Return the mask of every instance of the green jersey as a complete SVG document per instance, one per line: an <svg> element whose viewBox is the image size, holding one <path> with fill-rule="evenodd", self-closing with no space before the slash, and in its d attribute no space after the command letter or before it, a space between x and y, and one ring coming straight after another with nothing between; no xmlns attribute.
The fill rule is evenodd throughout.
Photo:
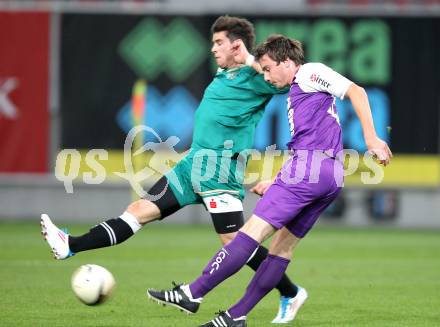
<svg viewBox="0 0 440 327"><path fill-rule="evenodd" d="M287 91L277 89L264 80L264 76L248 66L244 66L223 70L219 69L213 80L206 89L202 100L195 115L192 150L205 149L211 149L220 154L224 148L225 141L232 141L232 148L227 148L234 153L238 153L245 149L250 149L253 144L255 129L263 114L263 110L273 95Z"/></svg>
<svg viewBox="0 0 440 327"><path fill-rule="evenodd" d="M243 186L244 172L244 165L239 165L236 157L231 160L229 165L223 162L222 152L225 148L230 151L235 154L252 147L256 125L260 120L263 114L263 109L274 94L288 91L288 89L282 90L277 89L265 81L263 76L250 67L245 66L224 70L219 70L211 83L206 89L202 100L196 112L192 147L187 156L183 159L166 175L175 196L181 206L202 202L204 197L210 197L217 194L228 193L242 200L245 193ZM209 156L205 150L201 156L197 154L200 149L214 150L217 156Z"/></svg>

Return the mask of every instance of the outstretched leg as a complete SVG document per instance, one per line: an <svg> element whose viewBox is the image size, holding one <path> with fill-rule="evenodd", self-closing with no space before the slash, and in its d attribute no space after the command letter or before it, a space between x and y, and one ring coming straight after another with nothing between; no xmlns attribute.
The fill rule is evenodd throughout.
<svg viewBox="0 0 440 327"><path fill-rule="evenodd" d="M170 291L158 290L149 289L147 292L148 296L162 303L178 307L185 311L196 312L198 308L190 310L185 307L187 302L201 302L203 296L205 295L216 286L241 269L251 257L262 242L274 232L274 228L269 224L254 214L238 233L234 240L225 246L212 258L199 277L192 283L188 285L182 285ZM189 301L181 302L182 298ZM173 297L168 296L173 293Z"/></svg>
<svg viewBox="0 0 440 327"><path fill-rule="evenodd" d="M141 199L131 203L123 214L116 218L109 219L93 227L86 233L80 236L72 236L57 227L45 213L41 217L41 222L42 232L52 251L55 259L65 259L79 252L110 246L122 243L133 235L144 225L153 221L167 216L181 208L171 188L167 188L165 194L159 199L153 202L146 199ZM150 194L159 194L166 186L167 181L164 176L150 189Z"/></svg>

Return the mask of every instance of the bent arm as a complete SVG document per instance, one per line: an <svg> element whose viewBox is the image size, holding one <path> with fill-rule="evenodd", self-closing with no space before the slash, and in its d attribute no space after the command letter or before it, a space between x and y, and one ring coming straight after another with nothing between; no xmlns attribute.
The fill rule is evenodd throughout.
<svg viewBox="0 0 440 327"><path fill-rule="evenodd" d="M263 72L261 67L259 63L255 61L253 56L251 55L241 39L236 39L232 44L232 45L234 52L234 61L238 64L246 64L246 65L251 67L259 73Z"/></svg>
<svg viewBox="0 0 440 327"><path fill-rule="evenodd" d="M392 154L387 144L377 136L367 95L364 89L352 82L345 95L345 96L349 98L358 117L361 123L365 142L369 151L378 158L379 162L387 166L392 156Z"/></svg>
<svg viewBox="0 0 440 327"><path fill-rule="evenodd" d="M254 70L261 74L263 73L263 72L262 68L258 62L254 60L254 61L251 66Z"/></svg>
<svg viewBox="0 0 440 327"><path fill-rule="evenodd" d="M377 137L374 125L370 107L367 95L364 89L353 82L348 89L345 96L349 98L358 117L361 123L362 128L365 141L368 148L368 143L375 139Z"/></svg>

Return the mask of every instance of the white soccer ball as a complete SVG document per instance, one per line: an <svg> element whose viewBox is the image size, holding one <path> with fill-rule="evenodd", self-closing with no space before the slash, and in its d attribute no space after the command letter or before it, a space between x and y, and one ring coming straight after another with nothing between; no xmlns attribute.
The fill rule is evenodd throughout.
<svg viewBox="0 0 440 327"><path fill-rule="evenodd" d="M74 273L72 274L71 284L72 288L77 298L82 302L88 305L95 305L103 303L111 294L115 285L115 280L112 274L108 270L101 266L93 264L81 265Z"/></svg>

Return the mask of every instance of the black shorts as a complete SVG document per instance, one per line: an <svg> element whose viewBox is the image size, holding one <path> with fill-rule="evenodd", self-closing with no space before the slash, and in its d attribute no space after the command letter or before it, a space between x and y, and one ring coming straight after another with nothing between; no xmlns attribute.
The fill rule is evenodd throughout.
<svg viewBox="0 0 440 327"><path fill-rule="evenodd" d="M210 212L211 217L215 229L218 234L224 234L236 232L244 225L244 218L242 209L237 211L221 212ZM171 187L168 187L160 198L151 200L146 197L145 198L157 205L161 213L161 220L182 208L173 192ZM167 187L167 180L165 176L162 176L151 188L148 193L154 196L159 194ZM208 210L205 203L205 208Z"/></svg>

